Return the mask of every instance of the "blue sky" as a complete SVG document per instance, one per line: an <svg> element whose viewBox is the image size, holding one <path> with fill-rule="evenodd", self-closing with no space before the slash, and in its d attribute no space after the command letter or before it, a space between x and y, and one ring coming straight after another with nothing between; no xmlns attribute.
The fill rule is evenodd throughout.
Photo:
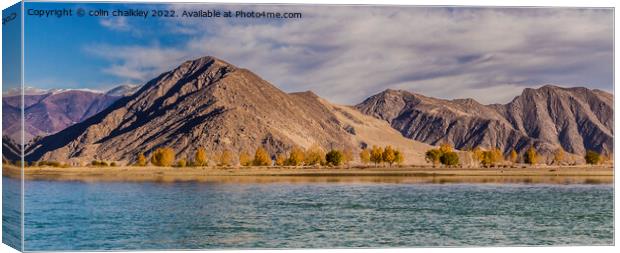
<svg viewBox="0 0 620 253"><path fill-rule="evenodd" d="M189 59L212 55L240 67L247 68L287 92L311 90L333 102L352 104L387 88L403 89L443 98L472 97L484 103L507 102L524 88L552 84L567 86L583 86L611 91L613 87L613 11L609 9L533 8L500 9L488 8L457 8L308 6L194 5L150 5L27 3L27 8L43 9L54 8L115 9L119 8L195 10L200 9L256 10L301 12L305 17L294 20L226 19L164 19L75 17L63 18L26 17L25 82L27 86L42 88L87 88L104 90L120 84L141 84Z"/></svg>

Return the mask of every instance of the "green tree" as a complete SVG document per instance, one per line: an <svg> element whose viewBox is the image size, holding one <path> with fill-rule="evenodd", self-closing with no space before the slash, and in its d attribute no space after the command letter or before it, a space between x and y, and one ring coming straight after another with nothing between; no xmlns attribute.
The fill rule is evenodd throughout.
<svg viewBox="0 0 620 253"><path fill-rule="evenodd" d="M383 148L373 145L373 146L370 152L370 161L372 162L377 166L378 164L383 162Z"/></svg>
<svg viewBox="0 0 620 253"><path fill-rule="evenodd" d="M432 163L434 167L435 166L440 162L440 159L442 155L441 151L438 149L429 149L425 154L425 159L426 161Z"/></svg>
<svg viewBox="0 0 620 253"><path fill-rule="evenodd" d="M399 165L402 165L404 162L404 156L402 152L403 151L397 150L395 150L395 163Z"/></svg>
<svg viewBox="0 0 620 253"><path fill-rule="evenodd" d="M371 160L371 155L369 150L365 148L363 149L362 149L359 155L360 157L360 161L365 165L367 165Z"/></svg>
<svg viewBox="0 0 620 253"><path fill-rule="evenodd" d="M151 157L151 163L156 166L170 166L174 163L175 159L175 153L173 149L169 147L162 147L164 148L159 148L154 151Z"/></svg>
<svg viewBox="0 0 620 253"><path fill-rule="evenodd" d="M144 154L142 152L140 153L139 153L137 157L136 164L138 166L146 166L147 164L147 160Z"/></svg>
<svg viewBox="0 0 620 253"><path fill-rule="evenodd" d="M586 163L594 165L597 164L599 164L601 160L601 158L600 154L592 150L588 150L585 155L585 157Z"/></svg>
<svg viewBox="0 0 620 253"><path fill-rule="evenodd" d="M531 147L525 152L524 159L525 163L527 163L531 165L536 164L538 161L538 156L536 150L532 147Z"/></svg>
<svg viewBox="0 0 620 253"><path fill-rule="evenodd" d="M203 148L198 148L198 149L195 154L194 161L194 165L197 166L207 166L208 162L208 158L206 150Z"/></svg>
<svg viewBox="0 0 620 253"><path fill-rule="evenodd" d="M446 152L448 153L443 153L440 158L441 163L448 166L453 166L458 165L459 161L459 158L456 152Z"/></svg>
<svg viewBox="0 0 620 253"><path fill-rule="evenodd" d="M338 166L342 164L344 160L344 156L342 152L338 150L331 150L326 154L325 159L328 165L334 166Z"/></svg>
<svg viewBox="0 0 620 253"><path fill-rule="evenodd" d="M255 154L253 164L255 166L269 166L273 163L269 154L264 148L260 147L255 151Z"/></svg>
<svg viewBox="0 0 620 253"><path fill-rule="evenodd" d="M390 166L391 168L392 164L396 161L396 155L394 150L390 145L386 146L382 154L382 159L383 161L388 163Z"/></svg>

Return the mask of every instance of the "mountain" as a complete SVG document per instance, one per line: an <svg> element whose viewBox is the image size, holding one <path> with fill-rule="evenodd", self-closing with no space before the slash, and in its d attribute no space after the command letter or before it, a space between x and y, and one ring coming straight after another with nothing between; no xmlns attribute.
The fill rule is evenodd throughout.
<svg viewBox="0 0 620 253"><path fill-rule="evenodd" d="M406 137L433 145L447 142L460 149L476 147L489 148L499 148L507 153L514 149L522 153L532 145L541 153L548 156L560 148L581 158L587 149L609 154L613 152L613 95L603 91L584 88L565 88L549 85L537 89L525 89L522 94L506 104L483 105L472 99L462 99L448 100L432 98L402 90L387 90L370 97L354 107L363 113L384 120Z"/></svg>
<svg viewBox="0 0 620 253"><path fill-rule="evenodd" d="M43 136L55 133L67 127L83 120L97 113L106 108L119 98L118 96L112 96L97 92L82 90L53 90L46 93L24 95L24 129L25 141L27 142L36 136ZM20 124L15 124L21 117L20 103L21 101L20 96L3 96L2 100L3 114L3 134L15 140L19 139L21 129Z"/></svg>
<svg viewBox="0 0 620 253"><path fill-rule="evenodd" d="M126 85L120 85L113 88L107 91L105 94L109 96L118 97L129 96L131 95L141 87L138 85L124 84Z"/></svg>
<svg viewBox="0 0 620 253"><path fill-rule="evenodd" d="M285 93L248 70L239 68L213 57L204 57L185 62L178 67L155 78L144 85L131 96L122 98L98 114L55 134L40 139L26 150L28 160L53 160L78 164L87 163L95 159L131 162L140 151L149 154L159 147L170 146L182 157L191 157L198 148L204 147L211 155L228 149L236 153L245 150L250 152L262 145L273 155L290 150L294 146L309 147L316 144L325 149L333 148L358 150L369 145L392 145L403 150L410 164L424 164L423 152L431 146L405 138L386 122L363 114L350 107L331 104L311 92Z"/></svg>

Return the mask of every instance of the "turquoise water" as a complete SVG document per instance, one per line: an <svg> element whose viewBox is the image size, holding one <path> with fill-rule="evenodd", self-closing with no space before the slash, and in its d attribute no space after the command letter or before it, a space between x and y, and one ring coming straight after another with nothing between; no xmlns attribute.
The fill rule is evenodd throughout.
<svg viewBox="0 0 620 253"><path fill-rule="evenodd" d="M613 245L613 185L441 184L305 183L235 184L198 183L102 183L26 181L25 210L25 250L169 249L230 248L312 248L457 246L538 245Z"/></svg>

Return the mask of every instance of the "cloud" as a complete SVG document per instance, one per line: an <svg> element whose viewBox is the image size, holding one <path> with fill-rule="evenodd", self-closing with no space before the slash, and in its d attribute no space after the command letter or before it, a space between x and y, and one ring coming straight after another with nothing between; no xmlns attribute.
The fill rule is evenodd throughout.
<svg viewBox="0 0 620 253"><path fill-rule="evenodd" d="M100 22L100 25L111 30L120 31L130 31L131 27L128 22L126 17L122 16L118 16L120 17L101 18L99 24Z"/></svg>
<svg viewBox="0 0 620 253"><path fill-rule="evenodd" d="M611 91L613 85L613 11L608 9L544 8L476 8L328 6L243 6L244 9L255 10L303 12L303 19L270 20L258 19L184 19L166 24L164 33L187 35L188 40L174 46L121 46L105 45L106 49L97 54L111 61L106 73L143 82L185 60L211 54L238 66L249 69L286 91L312 90L331 101L348 104L357 103L366 97L387 88L400 88L444 98L471 97L485 103L505 102L522 91L523 87L537 87L546 83L587 86ZM194 9L199 7L188 5L181 5L174 8ZM240 6L221 6L222 9L232 9Z"/></svg>

